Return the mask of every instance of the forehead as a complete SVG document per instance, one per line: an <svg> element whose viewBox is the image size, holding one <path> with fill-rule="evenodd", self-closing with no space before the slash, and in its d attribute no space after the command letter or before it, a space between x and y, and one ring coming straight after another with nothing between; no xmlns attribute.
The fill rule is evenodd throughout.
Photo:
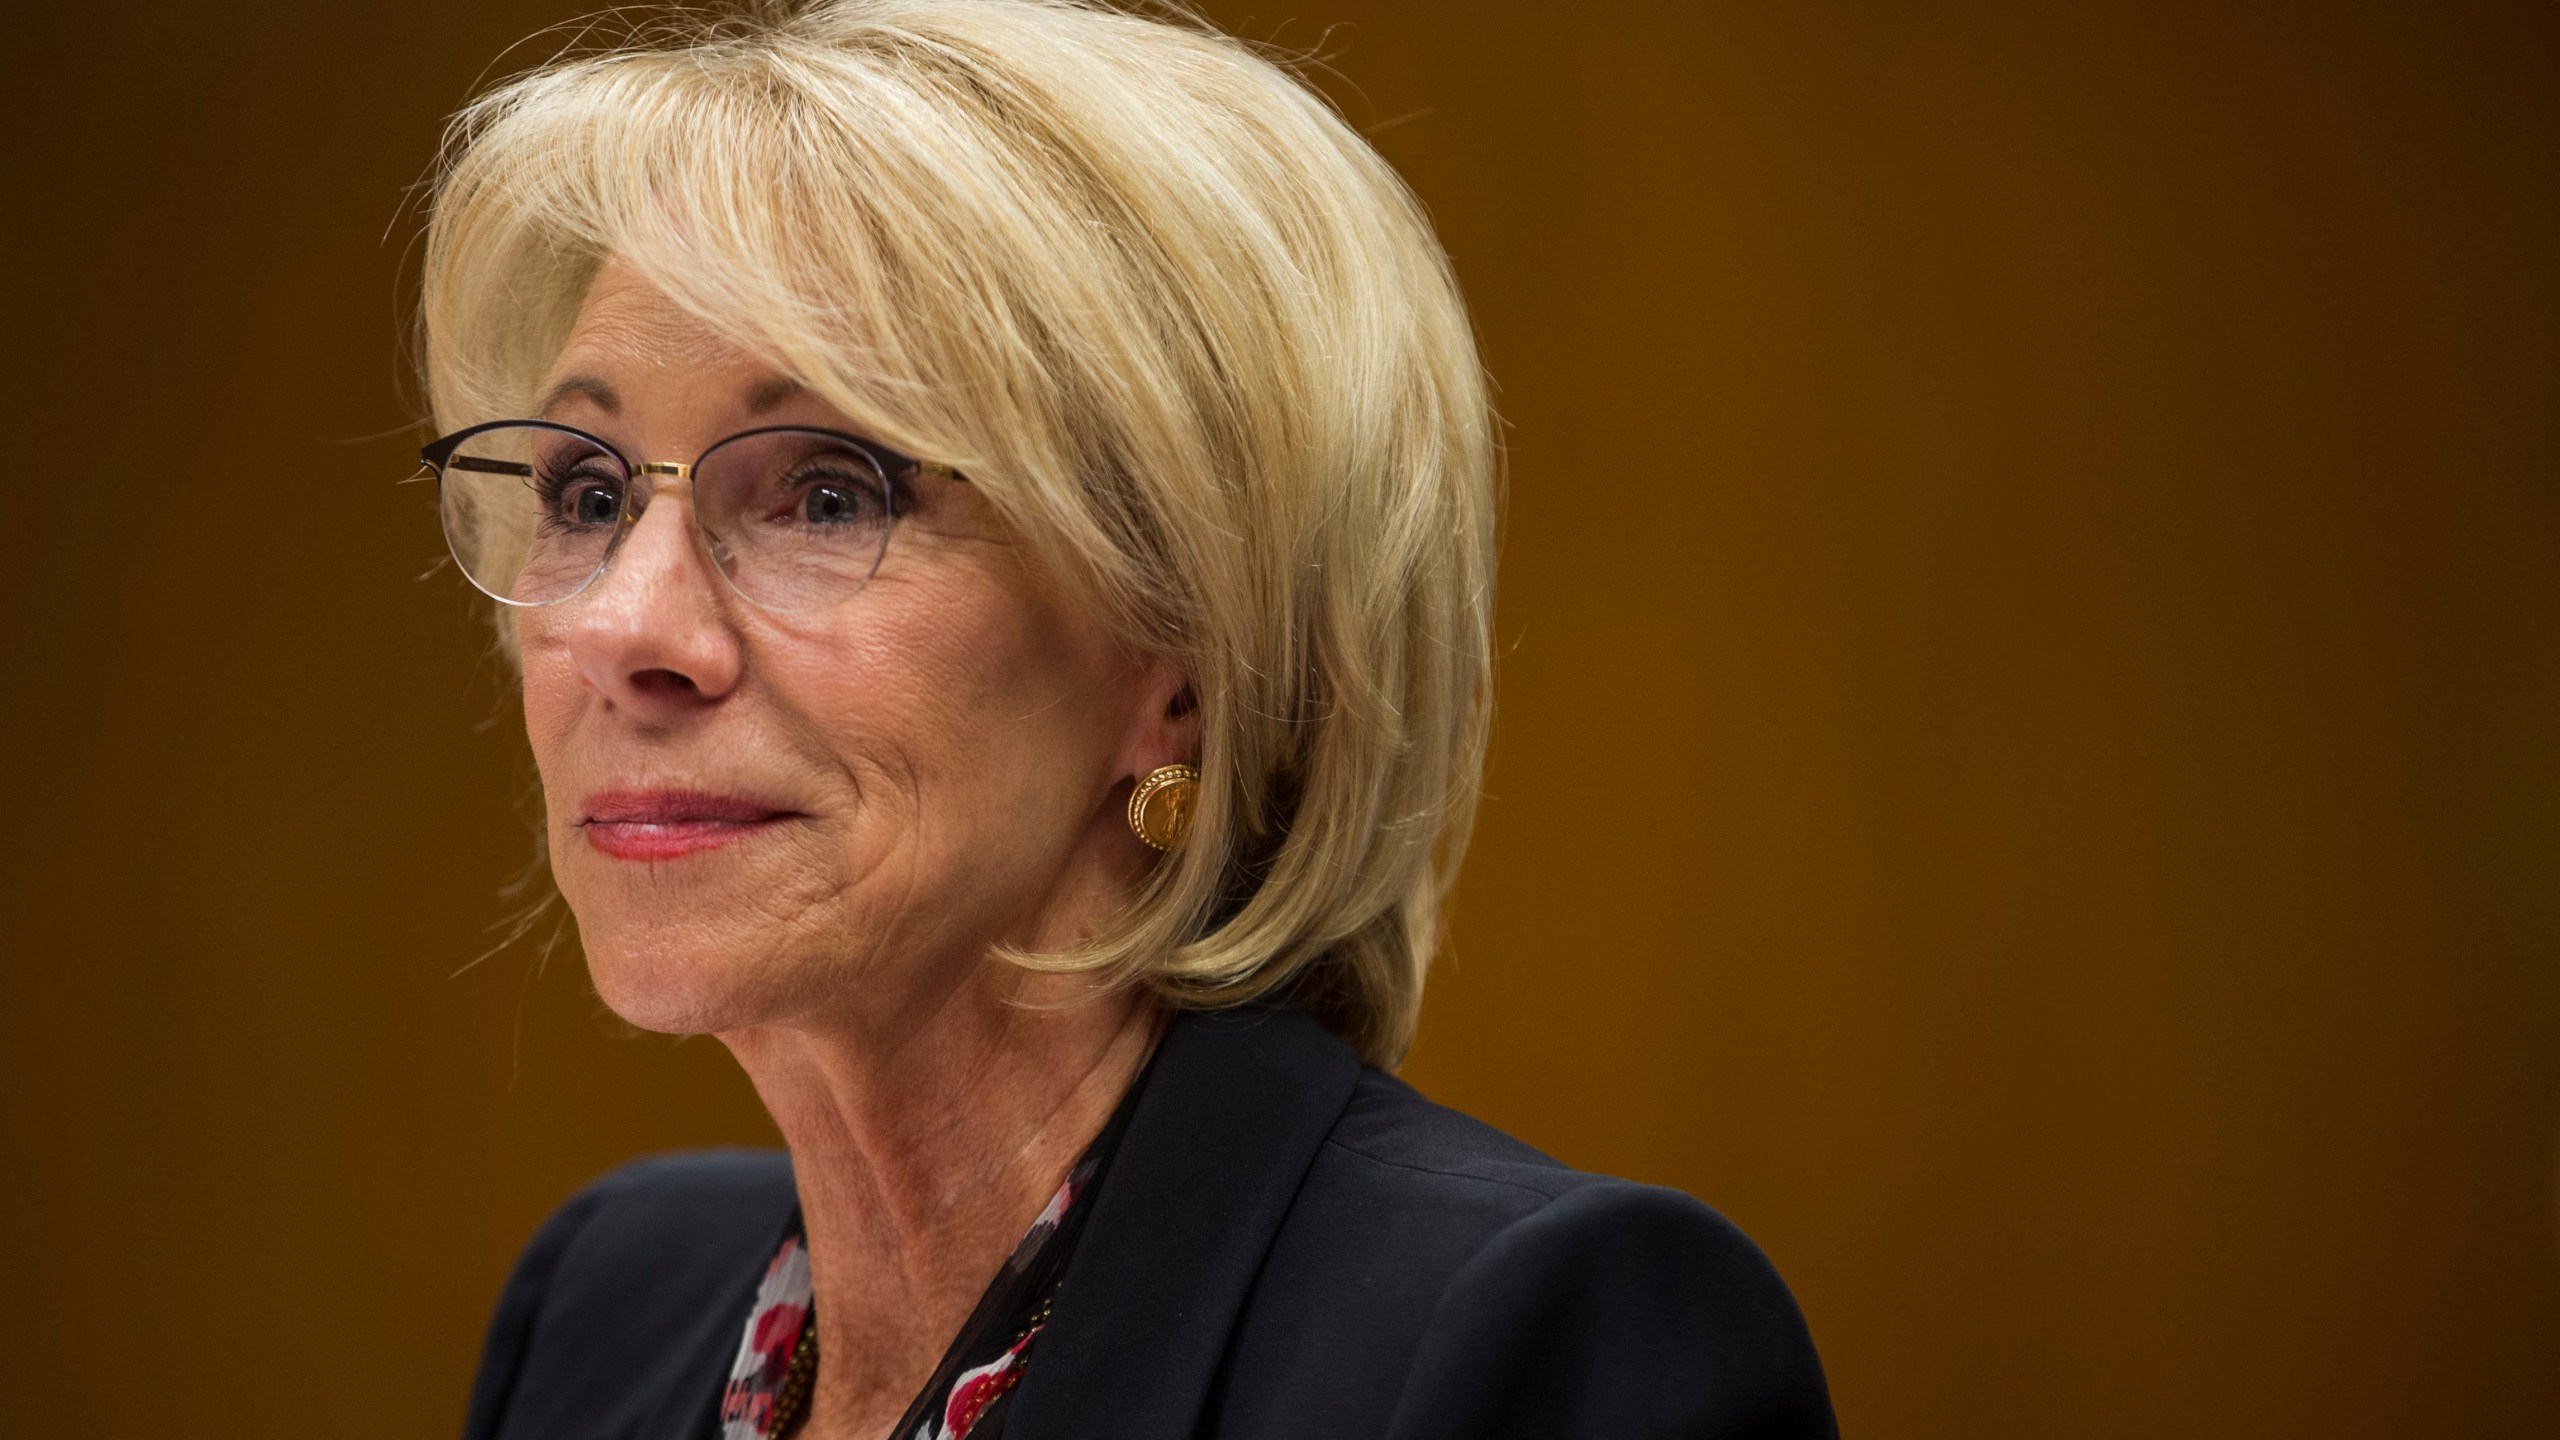
<svg viewBox="0 0 2560 1440"><path fill-rule="evenodd" d="M748 351L621 261L604 264L584 299L561 354L552 367L552 379L571 370L610 368L630 379L652 372L699 375L708 370L757 379L779 374L773 365Z"/></svg>
<svg viewBox="0 0 2560 1440"><path fill-rule="evenodd" d="M758 415L797 398L813 402L801 384L674 300L632 268L615 261L604 266L585 297L568 339L543 380L534 413L551 417L564 406L592 405L610 415L622 415L630 407L675 418L706 418L698 412L744 410ZM829 423L841 422L830 407L825 416Z"/></svg>

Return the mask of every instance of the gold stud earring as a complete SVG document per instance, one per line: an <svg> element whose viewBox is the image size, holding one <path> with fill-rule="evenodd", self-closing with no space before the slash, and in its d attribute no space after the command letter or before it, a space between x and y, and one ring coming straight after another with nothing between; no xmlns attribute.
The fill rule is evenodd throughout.
<svg viewBox="0 0 2560 1440"><path fill-rule="evenodd" d="M1198 793L1198 772L1193 766L1176 764L1160 767L1148 774L1133 790L1127 810L1130 827L1141 841L1157 851L1170 851L1181 844L1190 827Z"/></svg>

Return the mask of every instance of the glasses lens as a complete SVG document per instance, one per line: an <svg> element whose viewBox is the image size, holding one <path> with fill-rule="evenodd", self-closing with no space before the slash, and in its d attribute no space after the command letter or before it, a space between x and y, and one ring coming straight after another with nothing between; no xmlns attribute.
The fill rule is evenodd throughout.
<svg viewBox="0 0 2560 1440"><path fill-rule="evenodd" d="M594 442L566 431L531 425L495 427L467 438L448 458L439 480L443 527L455 560L473 584L496 599L522 605L544 604L576 593L598 573L620 524L631 479L621 461Z"/></svg>
<svg viewBox="0 0 2560 1440"><path fill-rule="evenodd" d="M771 430L740 436L705 453L695 469L695 507L713 557L740 593L774 611L809 610L837 603L859 590L880 565L894 514L891 487L871 455L841 437L817 431Z"/></svg>

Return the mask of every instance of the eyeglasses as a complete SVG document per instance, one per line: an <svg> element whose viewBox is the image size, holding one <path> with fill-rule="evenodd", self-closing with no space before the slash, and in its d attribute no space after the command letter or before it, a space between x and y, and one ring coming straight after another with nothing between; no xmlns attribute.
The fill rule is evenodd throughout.
<svg viewBox="0 0 2560 1440"><path fill-rule="evenodd" d="M718 441L690 463L632 463L607 442L570 426L521 419L470 426L422 447L422 459L436 471L443 531L453 557L473 586L504 604L528 607L552 604L580 593L605 571L666 477L689 483L697 535L715 566L744 597L767 610L790 612L822 608L852 596L878 570L897 514L912 505L912 481L921 474L959 480L950 468L922 462L853 435L825 429L783 426L747 430Z"/></svg>

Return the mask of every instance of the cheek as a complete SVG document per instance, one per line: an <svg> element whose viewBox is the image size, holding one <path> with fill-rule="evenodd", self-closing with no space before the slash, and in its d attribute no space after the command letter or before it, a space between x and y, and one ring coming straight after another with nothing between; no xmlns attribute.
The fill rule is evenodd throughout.
<svg viewBox="0 0 2560 1440"><path fill-rule="evenodd" d="M1096 706L1111 677L1088 639L1029 599L984 586L929 605L906 604L875 617L882 622L857 636L850 662L828 677L832 716L890 721L905 748L916 754L1078 746L1091 740Z"/></svg>
<svg viewBox="0 0 2560 1440"><path fill-rule="evenodd" d="M992 871L1049 865L1080 828L1119 741L1115 726L1117 654L1093 627L1080 624L1026 586L986 582L886 594L830 645L802 647L773 677L791 707L819 729L819 743L842 761L864 794L865 846L909 848L923 883L974 883Z"/></svg>
<svg viewBox="0 0 2560 1440"><path fill-rule="evenodd" d="M583 707L586 692L565 647L554 633L553 616L537 611L519 620L519 676L527 738L546 788L561 778L565 753L577 714Z"/></svg>

